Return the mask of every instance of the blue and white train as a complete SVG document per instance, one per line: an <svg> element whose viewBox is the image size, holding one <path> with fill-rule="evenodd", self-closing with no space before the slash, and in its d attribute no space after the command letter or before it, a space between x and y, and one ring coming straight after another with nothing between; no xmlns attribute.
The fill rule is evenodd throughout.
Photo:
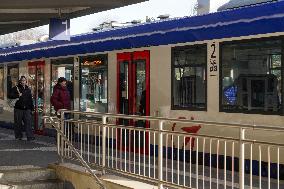
<svg viewBox="0 0 284 189"><path fill-rule="evenodd" d="M284 126L284 60L284 2L280 1L198 16L170 19L95 32L71 37L71 41L50 41L29 45L10 48L0 50L0 125L10 127L13 122L13 108L9 103L9 92L12 86L16 84L19 76L26 75L33 92L36 109L34 113L34 127L36 132L47 134L51 128L46 128L41 119L41 115L54 113L53 109L50 105L50 95L58 77L64 77L68 80L74 109L84 111L93 111L128 114L135 114L177 118L182 117L200 120L259 125ZM219 136L227 136L230 130L202 128L197 132ZM265 132L256 134L259 139L268 139L272 138L277 142L283 142L281 135L276 133L270 137ZM280 162L284 164L283 155Z"/></svg>

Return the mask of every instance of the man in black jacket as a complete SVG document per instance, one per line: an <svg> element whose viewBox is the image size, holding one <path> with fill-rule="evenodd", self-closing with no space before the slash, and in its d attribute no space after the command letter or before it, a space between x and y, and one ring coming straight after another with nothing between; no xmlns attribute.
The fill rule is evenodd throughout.
<svg viewBox="0 0 284 189"><path fill-rule="evenodd" d="M24 122L24 126L26 130L26 132L27 140L30 141L35 139L32 129L32 112L34 108L32 96L31 91L27 85L27 81L25 76L21 76L19 82L19 84L12 88L10 98L13 99L19 98L16 103L14 107L14 128L15 138L21 140L23 136L21 126L22 128L22 122Z"/></svg>

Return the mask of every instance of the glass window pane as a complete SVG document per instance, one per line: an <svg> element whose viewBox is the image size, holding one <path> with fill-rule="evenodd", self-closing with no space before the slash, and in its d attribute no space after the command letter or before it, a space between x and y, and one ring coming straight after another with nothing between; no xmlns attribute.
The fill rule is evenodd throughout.
<svg viewBox="0 0 284 189"><path fill-rule="evenodd" d="M140 60L135 62L136 64L136 80L135 78L136 84L135 82L136 88L136 95L135 100L136 108L135 106L136 114L138 113L145 116L146 114L146 61L144 60Z"/></svg>
<svg viewBox="0 0 284 189"><path fill-rule="evenodd" d="M19 76L19 69L18 65L8 65L7 70L7 97L9 98L11 91L12 88L18 84Z"/></svg>
<svg viewBox="0 0 284 189"><path fill-rule="evenodd" d="M120 99L119 106L119 113L124 114L129 114L128 103L129 105L129 79L128 81L129 75L129 69L128 71L129 62L125 61L123 62L119 62L120 69L119 76L119 96L120 96L119 101ZM124 121L126 121L125 119Z"/></svg>
<svg viewBox="0 0 284 189"><path fill-rule="evenodd" d="M4 101L4 67L0 67L0 99L3 99Z"/></svg>
<svg viewBox="0 0 284 189"><path fill-rule="evenodd" d="M222 54L222 106L224 110L248 111L255 112L280 112L282 105L282 101L281 84L282 80L281 75L281 68L282 64L281 59L281 40L266 40L268 41L246 42L242 42L226 44L223 44L221 48Z"/></svg>
<svg viewBox="0 0 284 189"><path fill-rule="evenodd" d="M107 83L108 79L107 70L107 55L95 55L97 56L92 56L80 57L81 73L81 90L80 107L81 111L96 112L107 112Z"/></svg>
<svg viewBox="0 0 284 189"><path fill-rule="evenodd" d="M206 109L206 70L207 50L206 45L197 45L199 46L181 47L173 48L174 61L173 64L173 79L172 83L173 99L172 103L174 108L179 108L188 109L192 108L201 109Z"/></svg>

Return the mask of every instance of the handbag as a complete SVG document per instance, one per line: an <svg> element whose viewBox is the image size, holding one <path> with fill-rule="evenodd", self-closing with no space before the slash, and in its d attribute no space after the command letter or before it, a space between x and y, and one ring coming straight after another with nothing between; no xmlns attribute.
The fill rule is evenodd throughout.
<svg viewBox="0 0 284 189"><path fill-rule="evenodd" d="M15 98L17 99L10 99L9 98L8 103L10 107L14 107L16 103L19 99L20 98ZM20 93L19 89L16 84L16 88L19 95Z"/></svg>

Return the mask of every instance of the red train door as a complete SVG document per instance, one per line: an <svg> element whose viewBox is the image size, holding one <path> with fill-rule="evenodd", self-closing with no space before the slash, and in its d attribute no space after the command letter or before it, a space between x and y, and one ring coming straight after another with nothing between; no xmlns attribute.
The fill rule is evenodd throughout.
<svg viewBox="0 0 284 189"><path fill-rule="evenodd" d="M148 116L150 115L150 51L141 51L139 52L125 53L121 53L117 54L117 68L118 72L117 79L117 109L119 114L135 115ZM132 152L135 148L135 152L141 152L145 151L148 152L148 140L149 136L147 132L130 132L126 130L122 130L118 132L118 139L121 149L131 150ZM146 121L139 121L120 119L118 121L120 125L132 126L145 128L149 128L150 124ZM138 140L140 134L140 145ZM145 145L145 149L143 148Z"/></svg>
<svg viewBox="0 0 284 189"><path fill-rule="evenodd" d="M44 70L45 62L43 61L36 61L34 62L29 62L28 65L28 72L29 76L28 79L28 83L31 88L31 90L33 97L35 110L34 113L34 120L33 125L35 132L39 134L43 134L43 131L44 127L42 119L44 107L45 103L44 102L44 75Z"/></svg>

